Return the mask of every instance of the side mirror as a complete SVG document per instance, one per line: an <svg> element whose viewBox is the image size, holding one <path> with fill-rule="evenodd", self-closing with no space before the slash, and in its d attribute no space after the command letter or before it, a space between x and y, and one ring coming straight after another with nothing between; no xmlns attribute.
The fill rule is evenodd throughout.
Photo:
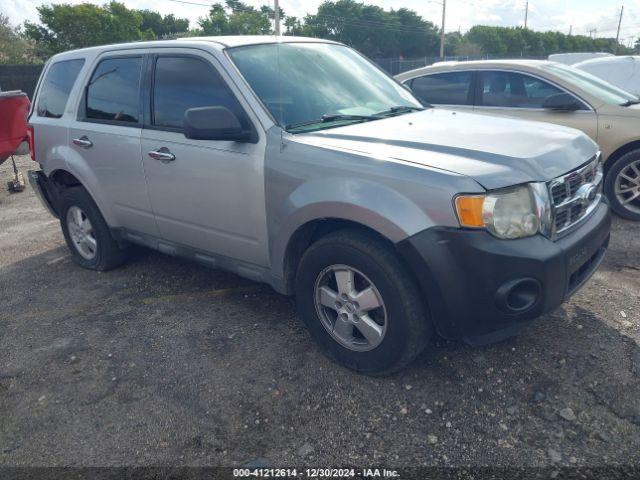
<svg viewBox="0 0 640 480"><path fill-rule="evenodd" d="M567 93L559 93L548 96L545 100L543 104L543 108L551 110L562 111L574 111L580 109L580 105L578 101L571 95Z"/></svg>
<svg viewBox="0 0 640 480"><path fill-rule="evenodd" d="M252 132L244 130L237 116L227 108L219 106L214 107L201 107L189 109L185 112L183 124L185 137L190 139L205 140L221 140L241 142L250 142L252 139Z"/></svg>

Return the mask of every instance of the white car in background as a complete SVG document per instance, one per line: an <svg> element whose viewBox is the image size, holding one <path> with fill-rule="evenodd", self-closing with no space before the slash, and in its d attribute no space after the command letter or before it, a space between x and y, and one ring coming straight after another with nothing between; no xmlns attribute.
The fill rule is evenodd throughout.
<svg viewBox="0 0 640 480"><path fill-rule="evenodd" d="M573 53L564 53L552 54L548 56L548 60L569 65L574 65L579 62L586 61L591 59L612 57L614 54L603 52L575 52Z"/></svg>
<svg viewBox="0 0 640 480"><path fill-rule="evenodd" d="M640 56L615 56L611 57L596 58L584 61L578 63L573 66L598 77L614 85L635 95L640 96Z"/></svg>

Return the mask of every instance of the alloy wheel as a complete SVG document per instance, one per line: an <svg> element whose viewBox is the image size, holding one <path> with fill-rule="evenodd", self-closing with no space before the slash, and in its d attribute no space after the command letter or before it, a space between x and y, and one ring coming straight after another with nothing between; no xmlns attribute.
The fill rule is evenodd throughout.
<svg viewBox="0 0 640 480"><path fill-rule="evenodd" d="M347 265L331 265L323 270L318 276L315 283L315 294L314 298L316 310L325 329L339 344L351 350L358 351L366 351L374 349L381 343L385 336L387 328L387 315L385 305L380 292L370 279L358 270Z"/></svg>
<svg viewBox="0 0 640 480"><path fill-rule="evenodd" d="M97 252L97 241L93 227L89 219L83 210L76 206L71 206L67 212L66 218L68 231L71 239L78 253L87 260L93 260Z"/></svg>
<svg viewBox="0 0 640 480"><path fill-rule="evenodd" d="M621 170L615 180L614 191L617 199L622 206L635 213L640 213L640 159L632 162Z"/></svg>

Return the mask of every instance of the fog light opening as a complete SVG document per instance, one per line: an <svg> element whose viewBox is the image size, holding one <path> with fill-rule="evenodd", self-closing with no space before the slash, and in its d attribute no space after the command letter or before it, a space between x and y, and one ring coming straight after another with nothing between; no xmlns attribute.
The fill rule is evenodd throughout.
<svg viewBox="0 0 640 480"><path fill-rule="evenodd" d="M532 278L526 278L508 282L501 286L496 295L496 299L499 307L504 311L508 313L521 313L533 307L537 302L540 296L541 290L540 283L536 280Z"/></svg>

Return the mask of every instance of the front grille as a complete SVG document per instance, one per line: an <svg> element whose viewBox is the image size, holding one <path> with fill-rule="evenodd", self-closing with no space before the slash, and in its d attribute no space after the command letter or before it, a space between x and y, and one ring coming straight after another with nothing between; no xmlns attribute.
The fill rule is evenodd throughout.
<svg viewBox="0 0 640 480"><path fill-rule="evenodd" d="M585 165L579 168L553 180L549 184L549 191L553 203L552 214L553 238L561 237L587 218L601 200L602 180L602 168L600 160L600 153Z"/></svg>

